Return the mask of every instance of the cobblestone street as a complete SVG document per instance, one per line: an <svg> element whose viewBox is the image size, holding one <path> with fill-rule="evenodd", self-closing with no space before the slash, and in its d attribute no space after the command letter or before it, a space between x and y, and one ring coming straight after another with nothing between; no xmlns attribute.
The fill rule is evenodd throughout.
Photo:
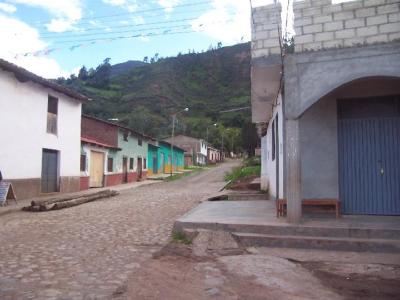
<svg viewBox="0 0 400 300"><path fill-rule="evenodd" d="M64 210L40 213L14 212L0 217L0 299L106 299L145 261L150 257L152 252L157 250L169 240L174 220L196 205L201 199L219 190L224 185L223 176L236 162L228 162L224 164L174 182L163 182L123 191L119 196L109 199L97 201Z"/></svg>

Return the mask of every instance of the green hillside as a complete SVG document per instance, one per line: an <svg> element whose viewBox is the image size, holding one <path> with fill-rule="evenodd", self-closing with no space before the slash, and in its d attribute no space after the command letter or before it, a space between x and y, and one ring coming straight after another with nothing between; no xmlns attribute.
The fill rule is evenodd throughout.
<svg viewBox="0 0 400 300"><path fill-rule="evenodd" d="M250 45L246 43L212 50L202 53L191 53L171 58L151 58L151 63L141 66L137 66L124 73L117 76L110 76L112 67L107 60L95 70L84 71L78 78L74 77L67 80L59 79L59 81L72 87L91 97L94 101L84 106L84 113L107 119L112 118L118 118L120 122L144 133L160 138L170 135L171 129L171 113L178 111L186 107L190 109L188 113L179 114L176 129L177 133L182 133L201 138L206 138L207 126L209 130L209 141L217 147L221 147L221 133L225 136L225 146L229 151L233 143L235 150L242 149L244 144L249 143L244 140L254 133L250 120L250 109L236 112L220 113L221 111L250 105ZM217 126L212 125L217 122Z"/></svg>

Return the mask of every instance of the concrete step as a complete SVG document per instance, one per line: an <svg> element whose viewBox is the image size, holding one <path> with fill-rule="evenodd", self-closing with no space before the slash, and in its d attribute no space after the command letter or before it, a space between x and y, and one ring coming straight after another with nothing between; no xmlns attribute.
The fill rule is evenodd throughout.
<svg viewBox="0 0 400 300"><path fill-rule="evenodd" d="M267 224L263 225L243 224L227 224L219 223L197 222L182 222L178 220L174 225L175 230L179 231L185 229L223 230L229 232L235 232L261 234L280 236L298 236L321 237L344 238L375 239L385 239L400 240L400 228L369 228L361 227L357 228L353 227L337 227L325 225L315 226L295 225L291 226L286 224L278 225L271 225Z"/></svg>
<svg viewBox="0 0 400 300"><path fill-rule="evenodd" d="M241 193L237 193L239 194L228 194L228 200L233 201L243 201L250 200L248 201L255 200L268 200L268 196L267 194L255 193L245 193L247 194Z"/></svg>
<svg viewBox="0 0 400 300"><path fill-rule="evenodd" d="M239 244L244 247L252 247L256 246L261 247L296 248L344 251L368 252L385 253L400 253L400 241L383 239L368 239L346 238L322 237L300 236L283 236L248 233L240 233L236 232L232 234Z"/></svg>

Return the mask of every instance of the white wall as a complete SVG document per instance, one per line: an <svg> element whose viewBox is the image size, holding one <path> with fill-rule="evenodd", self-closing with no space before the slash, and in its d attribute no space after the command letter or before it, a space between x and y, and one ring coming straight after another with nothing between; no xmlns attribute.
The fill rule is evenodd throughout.
<svg viewBox="0 0 400 300"><path fill-rule="evenodd" d="M104 173L107 173L107 167L108 151L107 149L95 146L85 144L83 145L82 146L82 150L80 154L86 154L86 169L85 171L81 171L80 174L83 177L90 176L91 155L92 150L93 151L103 153L104 155L103 167Z"/></svg>
<svg viewBox="0 0 400 300"><path fill-rule="evenodd" d="M80 140L81 106L80 102L31 82L22 83L17 80L12 73L0 71L0 169L5 179L24 179L41 177L42 149L46 148L60 151L60 176L80 176ZM49 94L58 98L58 136L46 133L47 123L47 106Z"/></svg>
<svg viewBox="0 0 400 300"><path fill-rule="evenodd" d="M284 191L283 180L283 158L284 160L283 151L283 120L282 101L280 96L276 105L273 111L273 116L270 121L268 125L267 134L262 138L261 143L262 158L261 181L261 189L269 189L269 195L274 198L278 196L282 199ZM276 117L278 115L278 123L279 145L279 150L276 154L275 160L272 160L272 122ZM276 186L276 164L279 159L279 194L277 193Z"/></svg>

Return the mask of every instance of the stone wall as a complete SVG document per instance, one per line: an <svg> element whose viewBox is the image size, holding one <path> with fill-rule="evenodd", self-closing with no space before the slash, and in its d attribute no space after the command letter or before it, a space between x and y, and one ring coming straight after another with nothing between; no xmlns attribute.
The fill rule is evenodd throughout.
<svg viewBox="0 0 400 300"><path fill-rule="evenodd" d="M357 0L333 5L331 0L307 0L294 2L293 7L294 12L295 42L295 51L299 52L324 49L335 48L349 47L357 45L366 45L389 42L400 39L400 0Z"/></svg>

